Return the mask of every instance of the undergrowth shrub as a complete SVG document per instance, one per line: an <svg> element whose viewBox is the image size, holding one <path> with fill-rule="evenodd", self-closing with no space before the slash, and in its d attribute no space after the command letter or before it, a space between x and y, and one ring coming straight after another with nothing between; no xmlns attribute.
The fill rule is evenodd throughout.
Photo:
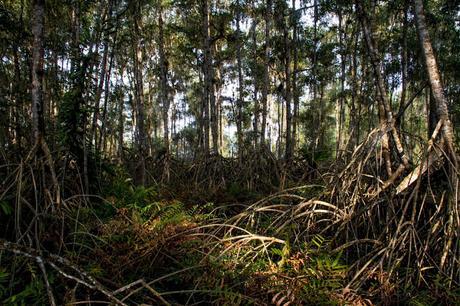
<svg viewBox="0 0 460 306"><path fill-rule="evenodd" d="M10 255L4 255L0 261L0 305L19 305L23 306L28 305L46 305L48 301L42 275L35 264L29 260L24 261L21 264ZM48 273L48 280L51 285L55 285L55 277L54 273Z"/></svg>
<svg viewBox="0 0 460 306"><path fill-rule="evenodd" d="M415 270L399 265L392 277L379 270L363 269L360 291L349 288L350 274L358 253L346 252L332 230L322 231L323 224L332 224L346 215L343 210L325 201L331 193L316 185L305 186L278 193L247 207L238 202L234 211L229 204L220 209L212 203L201 204L191 201L165 199L160 191L163 186L135 187L124 169L114 167L112 180L104 186L102 196L88 199L84 202L69 203L65 218L63 254L82 269L114 290L143 278L168 301L174 304L247 305L372 305L370 300L389 304L393 301L411 305L436 305L443 301L448 305L458 305L460 292L451 286L450 279L444 276L426 280L430 285L429 290L419 291L413 284L401 281ZM13 305L46 304L46 291L42 277L34 262L26 260L18 267L11 258L0 253L0 304ZM226 199L253 197L243 183L229 183ZM49 272L49 280L56 294L64 295L68 290L60 277ZM152 299L146 298L144 289L128 299L130 304L152 303ZM0 204L0 219L10 217L12 210L10 202L3 200ZM81 290L77 293L77 300L87 299L87 291Z"/></svg>

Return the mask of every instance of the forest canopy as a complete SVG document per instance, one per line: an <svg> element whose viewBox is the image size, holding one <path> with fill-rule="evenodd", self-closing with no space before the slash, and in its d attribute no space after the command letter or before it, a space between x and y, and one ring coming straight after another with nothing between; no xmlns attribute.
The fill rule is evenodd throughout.
<svg viewBox="0 0 460 306"><path fill-rule="evenodd" d="M80 304L149 305L248 305L435 305L460 303L460 206L459 202L460 86L460 1L447 0L291 0L2 0L0 10L0 305L76 305Z"/></svg>

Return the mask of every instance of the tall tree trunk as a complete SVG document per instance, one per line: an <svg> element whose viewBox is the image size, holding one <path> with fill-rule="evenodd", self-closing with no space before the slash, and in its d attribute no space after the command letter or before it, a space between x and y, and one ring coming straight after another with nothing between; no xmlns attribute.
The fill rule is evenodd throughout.
<svg viewBox="0 0 460 306"><path fill-rule="evenodd" d="M209 150L210 143L209 139L210 129L210 106L214 101L214 95L212 83L213 82L212 69L212 59L210 29L210 15L209 0L202 0L202 16L203 20L202 27L203 41L204 63L203 67L204 83L205 83L202 107L202 114L203 134L203 152L205 156L209 155L210 149ZM215 145L213 142L213 147Z"/></svg>
<svg viewBox="0 0 460 306"><path fill-rule="evenodd" d="M215 153L220 154L223 146L223 128L222 105L222 71L221 73L222 67L222 63L218 63L220 64L216 67L215 74L215 82L216 104L216 110L215 108L216 116L216 126L213 126L213 129L217 128L217 132L213 132L218 135L218 141L217 145L218 151ZM214 51L217 52L217 50Z"/></svg>
<svg viewBox="0 0 460 306"><path fill-rule="evenodd" d="M223 61L216 61L212 71L213 75L213 81L214 99L213 99L215 106L212 107L211 111L213 115L212 118L212 131L213 139L216 138L216 143L213 143L215 153L220 154L223 146L222 139L223 139L222 122L222 92L223 88L222 83L222 77ZM217 54L218 50L218 46L215 42L212 47L213 54Z"/></svg>
<svg viewBox="0 0 460 306"><path fill-rule="evenodd" d="M163 136L165 148L168 154L170 147L169 134L169 114L170 102L168 96L167 79L168 69L167 65L167 61L164 49L164 41L163 10L161 3L158 10L158 16L159 38L158 44L160 67L160 94L162 102L163 110L162 112L163 116L164 134Z"/></svg>
<svg viewBox="0 0 460 306"><path fill-rule="evenodd" d="M266 5L264 18L265 20L265 30L264 63L264 75L262 87L262 112L261 135L261 144L265 147L265 140L267 123L268 107L268 96L270 85L269 67L270 63L270 34L271 20L272 4L272 0L266 0Z"/></svg>
<svg viewBox="0 0 460 306"><path fill-rule="evenodd" d="M110 93L110 78L113 65L114 55L114 53L112 52L109 63L108 68L104 77L105 78L105 82L104 93L105 91L104 99L102 115L101 122L101 129L100 136L97 149L97 152L105 152L106 144L107 117L108 105L108 100ZM116 45L116 34L114 40L114 45Z"/></svg>
<svg viewBox="0 0 460 306"><path fill-rule="evenodd" d="M282 144L283 124L283 108L282 101L281 96L280 98L281 93L277 93L277 121L278 125L277 150L277 154L279 159L283 158L282 157Z"/></svg>
<svg viewBox="0 0 460 306"><path fill-rule="evenodd" d="M145 167L145 151L146 141L144 117L144 103L143 80L143 68L142 49L140 33L141 29L140 22L141 24L140 4L136 4L136 11L133 17L133 62L135 86L135 94L136 118L136 141L138 157L138 162L136 169L135 182L139 185L145 185L145 176L146 172Z"/></svg>
<svg viewBox="0 0 460 306"><path fill-rule="evenodd" d="M399 111L398 113L402 115L396 119L396 125L399 130L403 130L404 118L404 109L406 101L407 85L407 70L408 54L407 26L408 28L407 19L408 18L407 13L408 7L405 4L403 15L404 13L403 19L402 30L403 32L401 52L401 80L402 84L400 100Z"/></svg>
<svg viewBox="0 0 460 306"><path fill-rule="evenodd" d="M286 118L285 141L285 159L290 160L292 156L292 134L291 136L292 118L291 105L292 101L291 88L291 58L290 54L291 52L289 34L289 23L284 23L283 30L284 46L285 58L284 56L285 63L284 67L285 79L285 96L284 96L286 104Z"/></svg>
<svg viewBox="0 0 460 306"><path fill-rule="evenodd" d="M313 85L313 101L316 102L317 96L317 87L318 89L317 80L317 72L316 74L317 66L317 52L318 38L317 31L318 25L317 27L319 17L318 14L318 4L317 0L314 0L313 8L314 10L314 16L313 37L313 48L312 71L312 75L314 84Z"/></svg>
<svg viewBox="0 0 460 306"><path fill-rule="evenodd" d="M353 152L355 145L359 143L359 129L360 127L359 122L360 118L359 117L360 105L358 97L357 73L358 65L357 60L358 42L359 32L354 27L352 36L354 40L352 45L354 46L352 54L350 54L350 60L349 60L351 79L351 91L350 114L349 137L347 149L351 149Z"/></svg>
<svg viewBox="0 0 460 306"><path fill-rule="evenodd" d="M99 55L99 45L102 35L104 35L103 40L103 53L100 71L97 71L98 64L97 60L93 60L89 70L88 75L92 75L95 69L95 83L94 108L88 140L89 140L89 144L93 146L93 148L97 148L97 122L99 118L100 106L100 100L103 90L108 60L109 46L109 35L103 29L102 24L110 21L112 13L112 1L109 1L109 7L108 11L109 20L107 20L107 10L103 8L107 5L105 1L101 1L98 10L98 15L102 16L101 19L97 19L94 32L95 39L90 54ZM97 59L97 56L93 57Z"/></svg>
<svg viewBox="0 0 460 306"><path fill-rule="evenodd" d="M313 97L313 105L317 106L317 109L319 109L318 118L317 122L315 122L316 117L313 117L313 122L316 126L320 127L321 124L322 109L321 100L318 104L317 98L318 88L319 85L317 81L317 47L318 43L317 26L319 17L318 12L318 1L314 0L313 5L314 12L313 39L313 54L312 63ZM320 131L320 128L313 132L315 136L315 140L313 146L312 159L312 163L316 157L315 157L318 147L318 143Z"/></svg>
<svg viewBox="0 0 460 306"><path fill-rule="evenodd" d="M164 39L163 7L161 3L160 3L158 11L159 42L158 43L160 67L160 94L162 101L163 111L162 109L164 132L163 137L164 141L164 145L166 152L164 167L163 172L163 179L168 182L170 177L169 164L170 155L169 124L169 113L170 103L168 95L168 84L167 86L168 78L168 63L165 52Z"/></svg>
<svg viewBox="0 0 460 306"><path fill-rule="evenodd" d="M218 110L216 100L216 93L220 90L220 86L217 82L215 75L215 70L213 61L214 55L213 49L215 48L215 44L212 46L210 46L210 60L209 82L210 94L209 98L210 114L210 125L212 140L212 150L214 154L219 154L219 129L218 114Z"/></svg>
<svg viewBox="0 0 460 306"><path fill-rule="evenodd" d="M19 54L17 46L14 46L13 50L14 64L14 81L15 83L14 88L15 92L14 96L15 102L14 107L12 111L13 112L14 130L14 142L19 152L21 150L22 142L21 137L22 137L20 121L20 117L22 112L22 103L23 105L22 96L22 88L21 73L19 59Z"/></svg>
<svg viewBox="0 0 460 306"><path fill-rule="evenodd" d="M201 104L197 107L196 114L198 128L197 131L197 141L193 144L195 144L195 148L193 148L193 158L196 158L197 153L207 155L205 141L206 143L205 134L205 108L207 105L207 91L205 77L205 62L201 63L200 55L197 53L195 53L196 57L196 66L202 68L202 73L198 73L198 78L199 84L203 84L202 88L203 87L201 100ZM203 37L203 53L206 44ZM203 23L203 29L204 27L204 21ZM204 35L206 34L202 33L204 37ZM203 19L206 17L202 17Z"/></svg>
<svg viewBox="0 0 460 306"><path fill-rule="evenodd" d="M341 155L344 148L343 147L344 137L343 133L344 129L345 113L345 94L346 62L346 52L344 43L344 39L346 42L346 30L343 26L343 15L341 11L338 12L339 20L339 35L340 57L341 66L340 85L339 110L338 119L338 130L336 152L336 156L338 159Z"/></svg>
<svg viewBox="0 0 460 306"><path fill-rule="evenodd" d="M42 85L44 70L44 23L45 5L44 0L34 0L33 3L32 28L33 39L32 58L32 87L31 91L32 99L32 134L34 143L39 143L43 139L45 132L43 105L43 85Z"/></svg>
<svg viewBox="0 0 460 306"><path fill-rule="evenodd" d="M238 87L237 110L236 126L237 128L237 134L238 156L240 161L242 156L243 150L243 132L242 128L243 114L244 94L244 90L242 64L242 55L241 57L242 42L240 26L241 16L241 9L239 0L237 0L236 7L236 48L238 80Z"/></svg>
<svg viewBox="0 0 460 306"><path fill-rule="evenodd" d="M426 69L429 79L432 93L436 107L436 114L442 125L442 136L447 148L447 154L450 160L449 167L449 176L451 191L451 196L449 201L447 210L448 218L443 250L439 265L442 270L445 265L455 239L455 231L458 236L458 229L460 225L457 218L454 217L459 208L458 195L459 190L458 167L458 158L454 146L454 136L453 127L449 115L448 107L441 81L438 65L435 57L425 19L424 9L422 0L414 0L415 12L418 33L424 56Z"/></svg>
<svg viewBox="0 0 460 306"><path fill-rule="evenodd" d="M252 39L253 45L252 43L253 53L253 62L254 67L253 74L253 83L254 89L253 93L254 105L254 119L253 123L254 135L254 148L258 149L259 137L260 137L259 132L260 107L258 99L259 79L257 72L258 72L257 43L257 20L256 16L253 16L253 22L251 27Z"/></svg>
<svg viewBox="0 0 460 306"><path fill-rule="evenodd" d="M292 40L293 58L292 84L293 106L292 129L292 136L293 146L292 150L294 151L297 145L298 115L299 117L299 98L300 94L297 85L298 63L298 29L296 11L295 0L292 0L292 8L293 36Z"/></svg>
<svg viewBox="0 0 460 306"><path fill-rule="evenodd" d="M391 108L391 104L387 96L386 88L383 75L381 69L381 65L369 23L361 2L357 0L357 6L359 18L363 29L363 32L369 55L373 69L377 90L377 95L379 103L380 124L384 133L382 137L382 145L384 161L386 166L388 177L388 181L394 181L395 178L400 175L408 164L408 159L404 152L398 132L395 127L393 116ZM388 132L392 137L399 155L402 161L397 170L393 173L391 166L391 156L389 144L389 139Z"/></svg>
<svg viewBox="0 0 460 306"><path fill-rule="evenodd" d="M84 181L87 182L87 171L86 162L87 160L86 139L85 139L87 114L85 108L85 100L84 96L86 88L86 80L88 67L90 66L90 57L82 54L80 29L82 16L81 7L81 1L72 1L72 38L70 54L70 60L71 64L70 71L70 88L61 104L59 115L61 122L62 132L65 133L64 143L67 151L71 154L76 161L80 170L84 177Z"/></svg>
<svg viewBox="0 0 460 306"><path fill-rule="evenodd" d="M324 91L324 87L325 85L321 81L318 85L319 96L318 101L318 123L317 127L315 140L313 153L312 156L313 159L316 159L316 153L323 150L323 142L324 140L322 136L323 134L324 127L323 118L324 110L323 95Z"/></svg>
<svg viewBox="0 0 460 306"><path fill-rule="evenodd" d="M94 139L94 147L96 148L98 147L97 142L96 130L97 128L97 121L99 118L99 113L100 101L106 78L106 74L108 61L109 45L109 41L108 35L106 35L103 42L104 48L103 55L100 72L98 85L96 89L95 100L95 107L92 120L92 124L90 133L89 142L92 143Z"/></svg>
<svg viewBox="0 0 460 306"><path fill-rule="evenodd" d="M450 120L447 103L441 81L441 77L439 71L437 63L432 46L430 37L426 26L425 15L422 0L414 0L415 11L418 33L425 60L425 64L431 87L433 97L436 104L436 113L439 120L443 120L443 132L446 143L452 154L454 151L454 136L452 124ZM456 159L454 159L455 163Z"/></svg>
<svg viewBox="0 0 460 306"><path fill-rule="evenodd" d="M121 96L118 101L118 107L117 111L118 115L118 128L117 126L118 132L118 158L120 165L123 161L124 159L123 147L124 143L124 113L123 115L124 109L124 91ZM123 71L122 70L121 75L123 75Z"/></svg>
<svg viewBox="0 0 460 306"><path fill-rule="evenodd" d="M32 28L33 42L31 78L32 82L31 96L32 100L32 138L36 149L41 151L47 162L51 175L53 186L55 193L55 201L58 206L60 205L60 188L58 183L56 174L54 169L54 165L50 151L45 140L45 128L43 106L43 86L44 64L44 29L45 7L45 0L34 0L32 3L33 7L32 22ZM54 297L50 293L49 297L51 305L55 305ZM41 186L45 189L50 187L45 186Z"/></svg>

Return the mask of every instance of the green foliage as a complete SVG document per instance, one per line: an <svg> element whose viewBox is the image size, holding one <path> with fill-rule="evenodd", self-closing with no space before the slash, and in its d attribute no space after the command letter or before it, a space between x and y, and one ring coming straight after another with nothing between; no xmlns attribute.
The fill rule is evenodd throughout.
<svg viewBox="0 0 460 306"><path fill-rule="evenodd" d="M213 211L214 207L214 203L209 202L203 205L195 205L191 207L189 211L189 215L192 216L195 221L199 221L203 222L210 219L214 217Z"/></svg>
<svg viewBox="0 0 460 306"><path fill-rule="evenodd" d="M178 201L173 202L160 208L154 216L159 222L156 227L160 230L169 224L178 224L190 218L189 210L185 209L184 204Z"/></svg>
<svg viewBox="0 0 460 306"><path fill-rule="evenodd" d="M275 255L279 256L280 259L277 264L280 269L282 269L284 266L291 253L291 250L290 245L288 239L281 250L276 248L272 249L272 253Z"/></svg>
<svg viewBox="0 0 460 306"><path fill-rule="evenodd" d="M9 273L4 270L6 269L0 268L0 297L4 297L6 294L8 290L7 288L7 284L9 277Z"/></svg>
<svg viewBox="0 0 460 306"><path fill-rule="evenodd" d="M85 140L83 123L88 114L88 110L84 109L84 105L81 88L74 88L64 94L60 107L58 119L60 129L58 135L61 143L68 151L71 154L76 158L78 162L82 162L83 144ZM79 82L84 82L84 80L79 80Z"/></svg>
<svg viewBox="0 0 460 306"><path fill-rule="evenodd" d="M229 185L227 190L229 195L230 195L235 198L238 198L242 196L243 195L248 193L248 191L237 182L231 182Z"/></svg>
<svg viewBox="0 0 460 306"><path fill-rule="evenodd" d="M408 305L411 306L432 306L437 305L436 300L436 299L433 295L428 292L421 292L418 294L409 301Z"/></svg>
<svg viewBox="0 0 460 306"><path fill-rule="evenodd" d="M322 162L331 160L333 157L333 150L328 150L314 151L306 145L304 145L299 149L299 153L302 159L303 159L309 162Z"/></svg>
<svg viewBox="0 0 460 306"><path fill-rule="evenodd" d="M12 214L13 210L12 206L6 201L0 201L0 215L8 216Z"/></svg>
<svg viewBox="0 0 460 306"><path fill-rule="evenodd" d="M115 206L119 208L123 207L127 207L135 209L140 209L143 213L147 213L154 205L158 198L157 186L146 187L142 186L134 186L132 180L126 172L121 168L116 168L111 184L105 187L103 191L105 197L113 200Z"/></svg>
<svg viewBox="0 0 460 306"><path fill-rule="evenodd" d="M408 305L413 306L430 306L439 305L441 300L443 305L460 305L460 290L457 286L453 286L450 280L443 275L438 274L434 279L430 281L431 288L423 290L418 290L415 288L408 288L416 294L408 300Z"/></svg>
<svg viewBox="0 0 460 306"><path fill-rule="evenodd" d="M328 291L340 288L344 285L344 281L348 267L341 263L341 252L334 257L329 254L321 254L313 258L312 262L310 267L306 268L306 272L311 276L311 281L305 288L306 292L307 291L327 290Z"/></svg>
<svg viewBox="0 0 460 306"><path fill-rule="evenodd" d="M31 262L27 262L19 271L16 270L14 275L7 270L14 268L11 266L7 266L4 268L0 267L0 303L3 305L46 305L48 301L46 290L41 273L37 271L37 267ZM48 279L51 285L55 283L54 278L54 274L48 272Z"/></svg>
<svg viewBox="0 0 460 306"><path fill-rule="evenodd" d="M400 102L409 103L399 129L405 153L417 164L426 140L429 88L408 100L427 80L412 5L409 1L360 1L368 20L379 63L370 60L357 6L350 1L298 1L295 10L285 1L209 1L66 1L50 0L45 11L43 62L31 57L33 1L0 1L0 33L2 57L0 64L0 177L7 178L1 183L0 222L5 228L4 238L23 236L22 242L46 248L54 242L65 242L59 250L94 276L113 276L120 284L141 278L153 278L161 271L200 265L187 275L177 274L164 289L185 288L195 290L204 304L246 304L247 281L261 288L259 295L281 288L301 304L318 305L332 303L331 294L344 286L348 271L341 253L332 253L328 236L339 226L336 243L348 243L340 238L361 235L383 242L390 238L394 221L407 214L392 207L402 197L381 197L383 208L366 195L374 189L340 173L341 159L324 176L315 174L333 163L336 148L343 151L343 161L356 160L359 177L384 179L378 144L369 154L350 154L379 122L379 94L391 98L389 111L396 113ZM424 1L427 20L454 126L460 132L460 85L460 51L458 1ZM412 219L413 243L399 240L388 257L399 258L396 247L409 245L407 269L405 256L394 268L395 287L418 271L410 261L435 257L445 222L431 222L432 214L422 215L423 210L436 208L436 190L448 190L446 179L430 185L431 197L416 197L427 201L418 215L419 225ZM47 304L41 272L30 259L5 256L0 255L0 303L14 305ZM130 173L136 166L142 124L148 139L146 166L150 177L163 179L162 163L167 160L171 185L182 191L200 185L194 192L200 196L209 189L218 196L223 188L224 208L216 219L213 203L202 204L208 196L195 201L173 192L163 199L161 185L134 186ZM30 153L30 67L44 66L40 74L46 140L53 155L52 162ZM417 265L427 273L426 287L409 302L414 305L432 305L440 301L458 305L460 294L450 279ZM245 216L235 216L262 185L269 193L296 185L298 177L321 180L334 188L285 190L266 207L252 206ZM159 68L159 16L163 16L167 96L170 101L170 146L167 151L162 138L165 101L158 96ZM299 102L298 112L291 110L297 130L295 145L303 163L288 163L273 155L273 148L287 146L289 88L292 103ZM102 200L83 204L75 199L88 178L90 194L103 183ZM55 192L49 173L54 166L64 204L59 209L44 204ZM205 139L216 141L220 138L218 151L227 157L217 164L208 164ZM452 243L445 273L458 280L458 243ZM283 209L295 206L300 196L306 209L313 198L329 203L316 204L313 212ZM234 126L243 125L243 147L235 148ZM387 93L376 91L376 66L380 67ZM268 150L259 141L262 115L267 115L265 138ZM21 160L21 169L31 168L31 175L12 171L13 159ZM407 71L406 101L401 100L403 68ZM241 33L235 33L235 11L242 12ZM307 236L328 222L326 235ZM145 117L139 101L131 97L137 92L144 97ZM137 269L110 274L124 264ZM439 232L430 231L424 222L439 225ZM14 198L23 203L21 212L15 212ZM357 254L349 248L347 260L356 261ZM132 44L141 46L139 64ZM435 216L448 215L440 204ZM372 278L372 290L384 283ZM236 85L242 65L242 88ZM18 189L11 188L10 177L18 182ZM408 285L401 290L412 292L419 289ZM90 135L102 150L96 153ZM340 182L354 188L342 191ZM208 131L218 124L218 135ZM426 232L435 240L423 241ZM385 233L378 230L386 219ZM352 249L373 248L356 244ZM348 198L360 206L349 206ZM256 234L268 237L260 242ZM268 101L268 110L260 109Z"/></svg>
<svg viewBox="0 0 460 306"><path fill-rule="evenodd" d="M34 279L28 284L26 286L23 290L9 297L3 301L4 305L19 305L23 306L28 305L45 305L47 302L46 290L44 287L43 281L40 279Z"/></svg>
<svg viewBox="0 0 460 306"><path fill-rule="evenodd" d="M295 284L285 283L286 279L282 277L283 282L279 286L278 293L273 299L278 300L284 296L289 299L293 298L303 304L314 305L327 305L336 304L331 294L340 288L344 288L348 270L348 266L344 265L342 261L342 253L332 254L328 246L329 241L320 235L315 235L308 243L304 243L301 247L297 247L297 253L293 250L288 242L282 249L274 248L270 250L275 259L278 259L277 266L280 273L289 275L294 277L302 275L302 281ZM286 285L289 289L289 293L285 291ZM294 291L297 292L292 296Z"/></svg>

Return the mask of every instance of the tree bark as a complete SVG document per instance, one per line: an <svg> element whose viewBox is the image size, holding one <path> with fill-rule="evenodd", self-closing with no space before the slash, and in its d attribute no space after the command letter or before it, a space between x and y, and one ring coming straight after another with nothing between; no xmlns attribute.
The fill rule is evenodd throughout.
<svg viewBox="0 0 460 306"><path fill-rule="evenodd" d="M269 69L270 61L270 34L271 18L272 4L272 0L266 0L265 17L264 15L265 23L265 30L264 63L264 73L262 89L262 112L261 135L261 143L264 147L266 145L265 140L267 123L268 107L268 96L270 85Z"/></svg>
<svg viewBox="0 0 460 306"><path fill-rule="evenodd" d="M202 15L203 21L202 25L203 43L204 61L203 65L204 85L205 83L204 90L202 106L203 144L203 152L205 156L209 155L210 149L209 150L210 143L209 139L210 129L210 105L213 101L214 97L212 82L213 77L212 74L211 41L210 32L210 23L209 19L210 17L209 4L208 0L202 0Z"/></svg>
<svg viewBox="0 0 460 306"><path fill-rule="evenodd" d="M292 40L293 52L293 60L292 83L293 106L292 127L292 143L293 141L292 150L294 151L297 145L298 115L299 117L299 98L300 94L297 85L298 61L298 45L297 47L298 39L298 27L297 22L296 9L295 5L296 1L292 0L292 10L293 36Z"/></svg>
<svg viewBox="0 0 460 306"><path fill-rule="evenodd" d="M118 98L118 107L117 111L118 115L118 127L117 125L118 133L118 159L121 165L124 159L123 144L124 146L124 113L123 115L124 109L124 93L119 97ZM123 75L123 69L120 74Z"/></svg>
<svg viewBox="0 0 460 306"><path fill-rule="evenodd" d="M97 142L96 130L97 128L97 122L99 115L100 109L99 111L101 97L104 86L104 83L106 79L106 75L108 59L109 48L108 35L104 39L104 48L101 69L99 77L99 83L96 90L95 99L95 107L93 115L89 141L92 143L94 139L94 147L96 148L98 147Z"/></svg>
<svg viewBox="0 0 460 306"><path fill-rule="evenodd" d="M106 147L106 136L107 116L108 100L110 93L110 78L113 65L114 55L114 53L112 52L109 63L108 68L104 77L105 79L105 84L104 91L105 93L103 107L101 122L101 129L100 136L97 149L97 152L104 152ZM114 45L116 45L116 34L114 40Z"/></svg>
<svg viewBox="0 0 460 306"><path fill-rule="evenodd" d="M253 52L253 62L254 67L253 74L253 83L254 89L253 93L254 105L254 119L253 123L254 135L254 148L258 149L259 139L260 135L259 134L260 105L258 99L259 79L257 74L258 70L257 46L257 21L256 16L253 16L253 22L251 28L253 46L252 44Z"/></svg>
<svg viewBox="0 0 460 306"><path fill-rule="evenodd" d="M436 114L442 125L442 139L438 142L442 145L443 141L447 147L446 154L451 162L447 163L451 193L447 208L448 219L442 255L440 259L439 267L443 269L448 259L449 254L455 241L455 233L458 233L458 229L460 225L455 215L459 208L458 199L459 181L457 172L458 170L458 158L454 146L454 136L453 127L449 117L448 107L441 81L438 65L435 57L425 19L424 9L422 0L414 0L415 12L418 33L425 60L425 64L433 96L436 106Z"/></svg>
<svg viewBox="0 0 460 306"><path fill-rule="evenodd" d="M313 82L312 86L313 94L313 104L319 109L318 118L317 122L315 122L316 117L313 117L313 123L319 128L315 131L313 131L315 138L313 146L312 159L312 163L316 157L315 157L318 146L319 139L321 131L322 103L322 101L317 101L318 88L319 86L317 78L317 53L318 37L317 32L319 15L318 12L318 1L314 0L313 3L314 14L313 37L313 47L312 70L312 78Z"/></svg>
<svg viewBox="0 0 460 306"><path fill-rule="evenodd" d="M145 185L145 150L146 138L145 134L144 111L143 73L142 44L140 34L141 28L140 30L141 17L139 4L136 4L136 11L133 17L133 63L135 86L135 94L136 116L136 131L135 135L137 148L138 162L136 169L135 182L139 185Z"/></svg>
<svg viewBox="0 0 460 306"><path fill-rule="evenodd" d="M22 111L22 107L23 103L22 94L23 87L22 86L21 70L20 68L18 47L16 45L13 47L14 75L14 80L15 84L13 88L15 92L13 96L14 96L14 106L12 106L11 115L11 121L9 122L14 122L14 126L12 128L12 136L10 142L15 144L19 152L21 151L22 143L22 135L21 131L20 118Z"/></svg>
<svg viewBox="0 0 460 306"><path fill-rule="evenodd" d="M34 0L33 3L32 28L33 39L32 58L32 87L31 91L32 99L32 136L35 144L36 143L40 142L44 136L45 132L43 105L43 86L44 62L44 23L45 5L44 0Z"/></svg>
<svg viewBox="0 0 460 306"><path fill-rule="evenodd" d="M165 148L168 154L169 152L170 143L169 138L169 114L170 102L168 96L167 79L168 69L167 65L167 61L164 48L164 36L163 13L163 9L161 3L158 10L158 17L159 37L158 44L160 67L160 94L162 102L163 110L163 118L164 134L163 136Z"/></svg>
<svg viewBox="0 0 460 306"><path fill-rule="evenodd" d="M396 125L399 130L403 130L404 118L404 113L403 109L404 109L406 103L407 85L407 77L408 71L407 67L408 57L407 43L408 45L407 34L407 26L408 28L407 19L408 19L407 12L407 4L404 8L403 17L402 31L403 31L401 55L401 78L402 86L400 99L399 112L402 115L396 119Z"/></svg>
<svg viewBox="0 0 460 306"><path fill-rule="evenodd" d="M339 29L338 27L339 35L340 57L341 66L340 85L339 109L338 120L338 124L336 152L336 158L340 157L344 148L344 137L343 133L344 129L345 113L345 90L346 68L346 52L345 48L344 39L346 42L346 27L344 30L343 21L343 16L341 11L338 12L339 20Z"/></svg>
<svg viewBox="0 0 460 306"><path fill-rule="evenodd" d="M45 128L43 106L43 86L44 64L44 29L45 7L45 0L34 0L32 3L33 7L32 22L33 46L32 57L32 69L31 73L32 85L31 93L32 103L32 136L34 147L42 152L49 167L55 193L55 201L58 206L60 205L60 188L58 183L56 174L54 169L54 165L50 151L45 140ZM47 188L46 186L42 186L43 189Z"/></svg>
<svg viewBox="0 0 460 306"><path fill-rule="evenodd" d="M285 61L284 65L285 81L285 91L286 113L286 118L285 141L285 159L290 160L292 156L292 150L293 152L292 143L292 134L291 136L292 119L291 102L292 104L291 83L291 51L289 35L288 23L284 23L283 29L284 47L285 55L284 59Z"/></svg>
<svg viewBox="0 0 460 306"><path fill-rule="evenodd" d="M236 7L236 48L238 80L238 87L237 110L236 126L237 128L237 136L238 154L239 160L241 160L243 149L243 132L242 128L243 114L244 94L244 90L242 66L242 58L241 54L242 44L241 32L240 28L241 14L241 9L239 0L237 0Z"/></svg>
<svg viewBox="0 0 460 306"><path fill-rule="evenodd" d="M379 116L381 129L390 132L402 162L394 174L400 174L409 163L408 159L404 152L400 138L397 130L396 130L391 107L391 104L387 96L386 88L377 49L376 49L369 22L360 1L356 1L358 12L358 16L360 20L362 27L364 38L367 45L369 56L373 70L377 89L377 96L379 103ZM389 135L385 132L382 138L382 145L383 155L388 177L389 179L394 175L391 165L391 153L389 143Z"/></svg>
<svg viewBox="0 0 460 306"><path fill-rule="evenodd" d="M83 54L81 42L81 21L82 17L81 6L81 1L72 1L72 38L70 54L70 60L71 64L70 71L70 81L71 85L69 90L66 94L65 98L61 104L59 114L61 121L61 126L65 135L64 142L67 152L71 154L76 161L83 174L85 182L87 179L87 170L86 163L87 159L86 140L85 134L86 134L87 113L84 106L86 102L85 98L87 70L90 65L90 57Z"/></svg>
<svg viewBox="0 0 460 306"><path fill-rule="evenodd" d="M449 149L453 153L454 151L454 136L452 124L449 117L449 113L447 103L442 85L441 78L439 70L432 46L431 41L426 25L424 9L422 0L414 0L415 11L418 33L424 56L426 69L428 75L433 97L436 105L436 112L438 119L443 121L443 136ZM456 162L456 158L452 160Z"/></svg>

